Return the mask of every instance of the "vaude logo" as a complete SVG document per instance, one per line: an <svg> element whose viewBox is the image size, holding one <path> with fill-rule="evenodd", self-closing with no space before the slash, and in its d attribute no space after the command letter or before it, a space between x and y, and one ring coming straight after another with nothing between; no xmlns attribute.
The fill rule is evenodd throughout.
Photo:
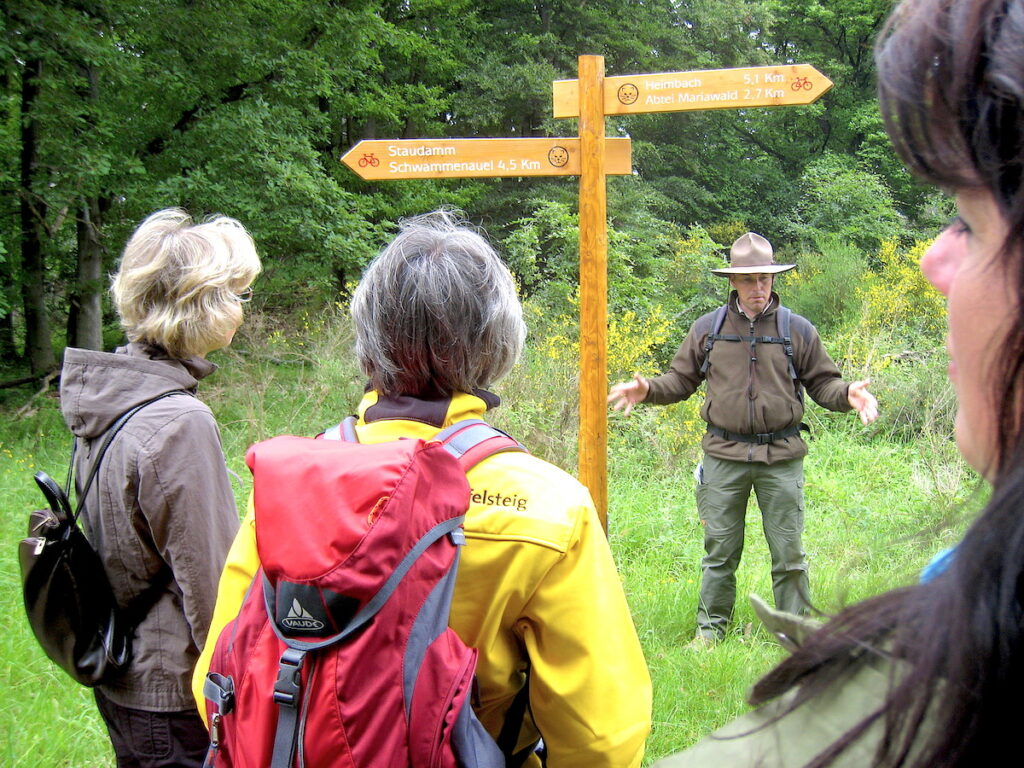
<svg viewBox="0 0 1024 768"><path fill-rule="evenodd" d="M325 626L324 622L319 620L314 617L299 603L297 599L293 599L293 602L286 617L280 622L284 627L295 630L316 631L322 630Z"/></svg>

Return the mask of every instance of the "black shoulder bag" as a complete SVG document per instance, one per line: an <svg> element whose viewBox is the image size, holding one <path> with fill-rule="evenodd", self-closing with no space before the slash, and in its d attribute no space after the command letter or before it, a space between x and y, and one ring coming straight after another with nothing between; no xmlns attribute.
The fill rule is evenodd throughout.
<svg viewBox="0 0 1024 768"><path fill-rule="evenodd" d="M182 390L175 390L143 402L121 415L108 431L98 451L73 513L66 491L44 472L36 472L35 479L47 500L48 508L30 513L28 536L19 543L19 554L25 607L32 630L47 656L78 682L88 687L108 682L124 672L131 660L133 635L137 625L154 604L171 577L169 568L126 608L119 608L100 558L78 525L90 487L97 475L103 456L116 435L128 420L146 405L173 394L190 394ZM72 490L74 444L65 488Z"/></svg>

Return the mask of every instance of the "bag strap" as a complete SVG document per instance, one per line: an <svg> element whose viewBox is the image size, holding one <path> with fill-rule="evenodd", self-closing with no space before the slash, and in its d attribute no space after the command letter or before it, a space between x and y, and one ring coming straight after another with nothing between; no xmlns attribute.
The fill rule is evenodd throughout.
<svg viewBox="0 0 1024 768"><path fill-rule="evenodd" d="M710 353L714 345L715 340L720 338L720 332L723 326L728 310L728 303L717 309L713 318L710 330L706 338L704 348L704 360L700 369L700 374L705 375L710 365Z"/></svg>
<svg viewBox="0 0 1024 768"><path fill-rule="evenodd" d="M359 443L358 437L355 429L356 421L356 417L352 416L348 416L340 423L326 430L322 435L323 439L338 440L353 443Z"/></svg>
<svg viewBox="0 0 1024 768"><path fill-rule="evenodd" d="M464 518L460 516L443 521L427 531L405 556L378 591L339 633L314 643L284 637L275 620L276 596L274 588L266 574L261 572L264 602L270 626L279 640L287 646L280 659L277 681L274 687L273 698L278 705L278 715L273 748L272 768L289 768L292 764L298 739L300 724L298 718L303 691L301 676L307 653L330 646L349 636L371 620L382 608L416 561L433 543L447 535L455 536L457 545L465 542L460 529Z"/></svg>
<svg viewBox="0 0 1024 768"><path fill-rule="evenodd" d="M104 455L116 435L131 417L147 405L167 397L178 394L192 395L184 390L172 390L147 400L133 407L121 415L107 431L104 440L99 449L81 492L77 494L77 502L73 518L76 525L80 515L84 508L84 503L93 482L97 474ZM71 483L75 449L77 439L73 441L71 465L67 481L68 492L72 488Z"/></svg>
<svg viewBox="0 0 1024 768"><path fill-rule="evenodd" d="M97 474L104 455L116 435L131 417L147 405L175 394L192 395L185 390L172 390L138 404L121 415L108 430L91 468L81 492L77 495L77 502L73 516L69 520L71 525L77 526L78 520L84 509L84 504L92 484ZM170 567L165 564L160 575L142 592L130 601L120 612L128 627L135 628L154 606L173 577ZM77 439L73 439L72 450L67 482L67 489L71 490L74 461Z"/></svg>
<svg viewBox="0 0 1024 768"><path fill-rule="evenodd" d="M700 369L700 374L705 375L710 366L710 353L716 340L723 340L736 342L769 343L782 344L787 358L789 374L795 383L795 389L798 399L803 403L804 395L804 389L795 366L794 350L791 333L791 322L792 310L780 304L777 313L778 337L766 336L754 336L724 335L720 333L727 315L728 304L717 309L713 318L711 328L706 338L704 346L704 359Z"/></svg>
<svg viewBox="0 0 1024 768"><path fill-rule="evenodd" d="M503 431L496 428L479 419L472 418L459 421L438 433L434 438L436 442L441 442L446 450L458 459L464 471L468 471L482 460L498 453L507 452L529 452L522 444Z"/></svg>
<svg viewBox="0 0 1024 768"><path fill-rule="evenodd" d="M780 306L777 313L778 327L779 334L782 338L785 351L788 359L790 376L795 380L799 380L794 363L794 355L792 339L790 329L790 324L792 312L786 307Z"/></svg>
<svg viewBox="0 0 1024 768"><path fill-rule="evenodd" d="M795 366L794 350L791 333L791 310L784 306L780 305L777 315L778 332L781 336L788 362L790 375L794 382L797 396L801 403L804 401L804 388Z"/></svg>
<svg viewBox="0 0 1024 768"><path fill-rule="evenodd" d="M529 452L522 444L503 431L496 428L477 418L468 418L455 423L444 429L431 439L435 442L441 442L446 450L458 460L466 472L484 459L501 452ZM323 439L340 440L353 443L359 442L355 427L357 419L353 416L349 416L338 424L326 430L323 434Z"/></svg>

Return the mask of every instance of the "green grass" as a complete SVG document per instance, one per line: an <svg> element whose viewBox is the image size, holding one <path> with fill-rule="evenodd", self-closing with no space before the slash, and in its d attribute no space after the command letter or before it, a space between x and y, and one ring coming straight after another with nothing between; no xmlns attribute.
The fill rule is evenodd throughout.
<svg viewBox="0 0 1024 768"><path fill-rule="evenodd" d="M738 575L738 601L732 632L714 651L696 652L684 648L692 636L703 540L694 505L692 468L698 453L694 445L671 457L653 448L648 419L613 420L616 437L609 460L610 539L654 681L654 729L648 744L648 762L688 745L741 712L748 687L783 654L756 621L744 595L752 592L770 598L769 558L755 502L750 506L745 554ZM863 430L852 415L833 418L814 411L815 436L806 463L806 547L810 560L814 602L825 612L913 579L934 552L956 540L967 522L962 502L976 482L960 463L947 436L927 434L912 442L892 442L884 429ZM0 685L5 693L0 708L0 764L13 767L111 766L109 747L89 691L75 685L44 658L24 620L15 550L30 511L42 503L31 476L40 467L63 483L70 443L53 393L35 399L27 415L15 414L32 392L7 395L0 408L0 530L8 555L0 559L0 599L8 630L0 634ZM326 315L287 334L270 329L256 316L235 349L213 357L223 367L200 390L219 419L229 466L238 476L235 495L242 501L249 490L243 452L251 442L279 433L314 434L351 412L363 388L342 318ZM540 455L572 471L575 463L575 374L531 354L498 389L508 407L495 412L494 422L524 440Z"/></svg>
<svg viewBox="0 0 1024 768"><path fill-rule="evenodd" d="M697 652L684 647L694 634L703 535L696 515L691 467L680 468L675 474L652 477L611 456L610 537L651 672L655 691L654 727L647 749L651 760L687 746L746 709L745 696L753 682L783 656L781 650L758 623L745 596L753 592L771 602L770 558L755 501L748 508L745 550L737 576L737 604L732 627L725 641L711 651ZM957 540L966 522L963 513L950 513L951 497L939 494L928 480L927 461L916 444L895 445L861 441L854 423L818 435L805 462L805 546L809 559L813 603L827 615L849 603L914 580L933 553ZM955 492L967 492L969 480Z"/></svg>

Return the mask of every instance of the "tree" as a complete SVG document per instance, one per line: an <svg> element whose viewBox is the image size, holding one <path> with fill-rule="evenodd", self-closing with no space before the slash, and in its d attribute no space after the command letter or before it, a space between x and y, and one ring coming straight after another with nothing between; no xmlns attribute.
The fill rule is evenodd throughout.
<svg viewBox="0 0 1024 768"><path fill-rule="evenodd" d="M815 105L800 108L728 110L610 118L607 133L633 137L635 175L609 181L609 218L628 240L661 244L666 234L700 224L715 232L754 227L785 249L803 237L799 226L816 227L811 203L840 193L812 174L824 151L843 159L844 180L873 179L880 196L914 223L932 203L905 174L887 146L874 103L870 42L889 6L888 0L596 0L583 4L557 0L246 0L100 0L9 0L4 13L0 184L5 191L0 218L0 346L21 342L36 371L53 365L52 328L65 321L70 344L99 345L104 281L128 232L150 211L177 204L197 214L220 212L237 217L251 229L266 264L260 294L278 307L300 306L346 290L398 218L445 204L460 207L504 240L538 212L573 209L576 197L573 180L449 180L375 183L362 181L337 161L360 138L575 135L575 121L551 118L551 80L575 77L580 53L602 53L609 75L800 62L812 63L836 81L836 88ZM563 259L543 237L531 263L543 266ZM650 257L629 264L639 280Z"/></svg>
<svg viewBox="0 0 1024 768"><path fill-rule="evenodd" d="M791 230L807 243L812 243L825 235L835 235L842 241L855 244L863 252L876 253L884 241L896 239L905 228L904 221L895 208L889 190L877 176L858 168L854 159L830 153L809 164L800 182L802 193L790 225Z"/></svg>

